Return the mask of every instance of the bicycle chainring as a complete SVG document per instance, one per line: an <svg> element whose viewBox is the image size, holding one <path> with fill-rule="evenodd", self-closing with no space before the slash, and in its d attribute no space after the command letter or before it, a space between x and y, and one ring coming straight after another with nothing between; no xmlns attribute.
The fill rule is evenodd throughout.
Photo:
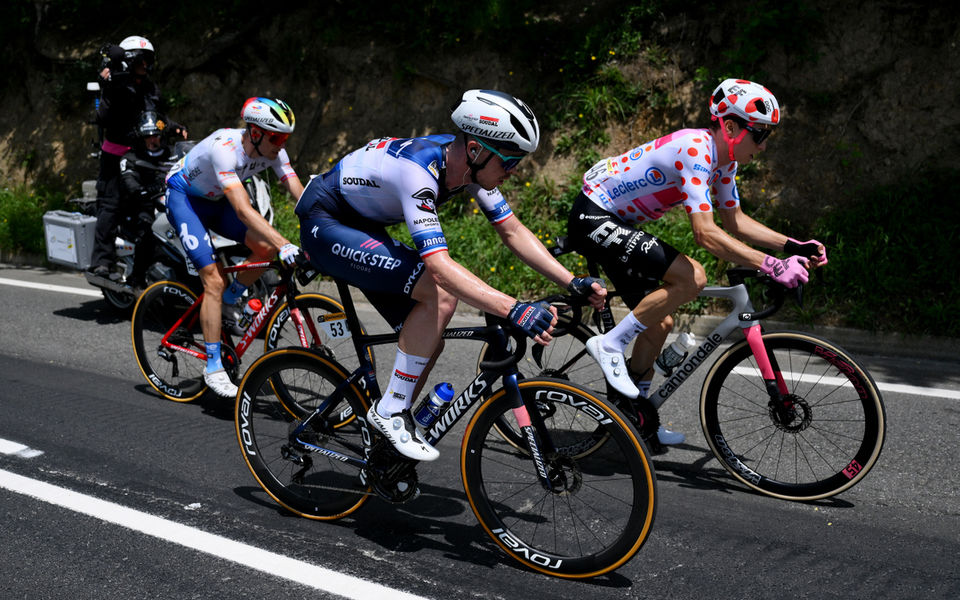
<svg viewBox="0 0 960 600"><path fill-rule="evenodd" d="M667 448L660 443L657 435L660 425L659 413L649 399L641 396L633 400L626 398L608 386L608 397L614 400L617 406L631 421L637 430L651 454L661 454L666 452Z"/></svg>
<svg viewBox="0 0 960 600"><path fill-rule="evenodd" d="M233 347L224 343L221 346L221 359L224 369L230 377L232 381L238 381L239 369L240 361Z"/></svg>
<svg viewBox="0 0 960 600"><path fill-rule="evenodd" d="M379 437L371 449L367 462L367 467L361 471L361 481L365 484L371 486L379 496L391 503L404 503L419 496L418 479L416 471L417 461L411 460L399 454L385 438Z"/></svg>

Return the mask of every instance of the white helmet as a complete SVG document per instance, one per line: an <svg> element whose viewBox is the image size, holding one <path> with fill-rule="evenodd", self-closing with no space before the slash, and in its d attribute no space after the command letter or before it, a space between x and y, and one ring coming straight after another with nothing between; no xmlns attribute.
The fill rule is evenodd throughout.
<svg viewBox="0 0 960 600"><path fill-rule="evenodd" d="M459 129L466 133L474 136L499 149L529 153L534 151L538 148L540 130L537 119L530 108L522 101L510 95L499 91L474 89L466 91L459 103L452 109L452 119Z"/></svg>
<svg viewBox="0 0 960 600"><path fill-rule="evenodd" d="M155 52L154 48L150 41L143 37L139 36L130 36L122 40L119 45L124 51L124 56L127 63L131 65L136 58L143 58L148 68L152 67L154 62Z"/></svg>
<svg viewBox="0 0 960 600"><path fill-rule="evenodd" d="M293 133L295 125L295 118L292 110L283 100L260 97L252 97L247 100L243 106L241 116L246 123L256 125L266 130L281 133Z"/></svg>
<svg viewBox="0 0 960 600"><path fill-rule="evenodd" d="M770 91L761 85L747 80L737 79L727 79L716 88L711 97L710 104L710 111L713 116L719 118L734 116L739 118L748 123L760 123L770 125L778 124L780 117L780 113L778 101Z"/></svg>

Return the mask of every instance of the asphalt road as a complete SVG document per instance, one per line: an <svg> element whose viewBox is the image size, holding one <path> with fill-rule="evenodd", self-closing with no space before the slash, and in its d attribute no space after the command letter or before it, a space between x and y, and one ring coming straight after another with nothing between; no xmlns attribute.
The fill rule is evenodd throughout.
<svg viewBox="0 0 960 600"><path fill-rule="evenodd" d="M519 568L484 536L465 499L458 472L456 435L441 444L441 460L419 468L422 496L400 507L374 500L343 521L323 524L287 515L257 486L240 456L229 406L211 397L181 405L154 395L137 369L130 347L129 321L112 313L76 273L0 268L0 461L0 598L266 598L401 597L402 593L429 598L960 598L960 478L956 473L960 419L960 363L898 357L898 347L875 348L875 354L859 355L884 391L889 431L881 460L863 482L838 497L809 504L790 503L753 494L733 480L712 457L700 433L696 406L700 380L696 376L664 406L662 418L689 437L686 444L654 459L658 474L659 510L652 535L638 555L613 574L590 581L562 581ZM474 343L451 341L435 373L445 373L458 390L469 379L478 349ZM371 312L360 313L367 326L375 329L383 323ZM379 364L392 363L392 350L384 348ZM24 287L10 282L75 289Z"/></svg>

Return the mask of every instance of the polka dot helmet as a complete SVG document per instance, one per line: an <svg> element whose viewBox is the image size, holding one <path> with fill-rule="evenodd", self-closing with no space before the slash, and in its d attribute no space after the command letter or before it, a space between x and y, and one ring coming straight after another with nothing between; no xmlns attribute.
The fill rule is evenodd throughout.
<svg viewBox="0 0 960 600"><path fill-rule="evenodd" d="M717 118L735 116L749 123L761 123L771 125L777 125L780 119L780 109L776 98L770 91L761 85L747 80L730 78L724 81L715 89L710 100L710 113Z"/></svg>

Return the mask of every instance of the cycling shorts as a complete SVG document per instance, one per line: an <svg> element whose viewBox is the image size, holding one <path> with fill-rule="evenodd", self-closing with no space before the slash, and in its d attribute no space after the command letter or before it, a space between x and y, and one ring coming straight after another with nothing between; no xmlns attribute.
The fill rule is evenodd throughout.
<svg viewBox="0 0 960 600"><path fill-rule="evenodd" d="M179 172L167 180L166 203L166 211L189 258L198 270L216 262L215 252L207 229L209 229L222 236L240 243L244 242L248 228L238 217L229 202L224 198L213 200L188 195L185 190L186 183Z"/></svg>
<svg viewBox="0 0 960 600"><path fill-rule="evenodd" d="M347 207L337 207L327 198L314 203L306 215L301 215L301 245L313 265L323 272L359 288L371 303L395 331L399 330L416 301L411 298L412 291L424 271L424 264L416 250L392 238L381 224L365 219Z"/></svg>
<svg viewBox="0 0 960 600"><path fill-rule="evenodd" d="M622 296L625 304L631 309L638 304L646 294L657 286L672 263L681 253L670 245L641 229L635 229L618 217L601 208L581 193L574 202L568 221L568 239L572 248L586 257L597 262Z"/></svg>

